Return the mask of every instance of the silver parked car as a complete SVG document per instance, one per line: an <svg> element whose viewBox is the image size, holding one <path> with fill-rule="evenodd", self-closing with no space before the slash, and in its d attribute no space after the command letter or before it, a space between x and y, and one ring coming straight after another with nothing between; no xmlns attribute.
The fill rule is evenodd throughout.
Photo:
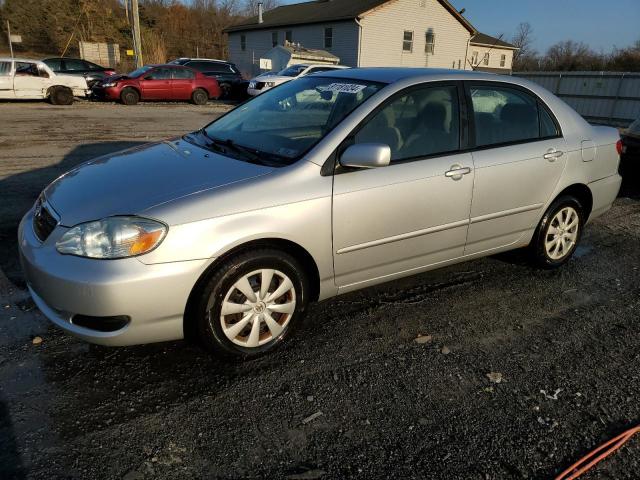
<svg viewBox="0 0 640 480"><path fill-rule="evenodd" d="M106 345L127 345L195 337L216 354L246 358L270 351L290 335L301 320L309 303L435 268L528 246L535 262L546 269L562 266L573 254L586 224L611 208L620 186L617 130L590 126L572 109L541 87L520 79L472 72L416 69L354 69L319 74L282 85L242 105L195 133L93 160L65 174L48 186L22 221L19 231L20 252L29 288L38 307L57 326L88 341Z"/></svg>

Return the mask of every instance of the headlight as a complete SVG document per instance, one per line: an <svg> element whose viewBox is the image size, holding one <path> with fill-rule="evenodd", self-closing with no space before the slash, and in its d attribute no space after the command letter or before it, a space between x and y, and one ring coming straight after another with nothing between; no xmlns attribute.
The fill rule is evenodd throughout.
<svg viewBox="0 0 640 480"><path fill-rule="evenodd" d="M78 225L66 232L56 244L59 253L99 259L115 259L136 256L149 252L158 246L164 238L167 232L167 226L154 220L136 217L112 217Z"/></svg>
<svg viewBox="0 0 640 480"><path fill-rule="evenodd" d="M105 83L102 85L104 88L108 88L117 86L117 82L107 82L109 83Z"/></svg>
<svg viewBox="0 0 640 480"><path fill-rule="evenodd" d="M274 82L267 82L265 83L266 87L267 87L271 88L276 86L276 83Z"/></svg>

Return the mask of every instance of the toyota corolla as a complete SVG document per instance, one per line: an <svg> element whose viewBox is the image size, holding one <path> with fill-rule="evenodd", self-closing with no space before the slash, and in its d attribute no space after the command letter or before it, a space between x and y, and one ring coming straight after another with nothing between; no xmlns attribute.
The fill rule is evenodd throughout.
<svg viewBox="0 0 640 480"><path fill-rule="evenodd" d="M242 105L194 133L88 161L49 184L20 224L19 235L21 258L30 292L41 311L59 327L92 343L117 346L191 338L218 355L239 358L253 357L270 351L288 339L300 323L309 303L421 272L526 246L534 263L543 268L559 268L573 256L586 224L609 210L619 190L619 135L615 129L591 126L563 102L541 87L521 79L472 72L414 69L353 69L319 74L282 85Z"/></svg>

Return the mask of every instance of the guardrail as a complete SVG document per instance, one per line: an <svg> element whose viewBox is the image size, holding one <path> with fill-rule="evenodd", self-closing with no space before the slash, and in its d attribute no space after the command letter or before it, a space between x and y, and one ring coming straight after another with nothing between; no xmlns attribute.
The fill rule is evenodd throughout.
<svg viewBox="0 0 640 480"><path fill-rule="evenodd" d="M640 116L640 72L517 72L512 75L535 82L549 90L569 104L589 122L622 127L627 127L633 121Z"/></svg>

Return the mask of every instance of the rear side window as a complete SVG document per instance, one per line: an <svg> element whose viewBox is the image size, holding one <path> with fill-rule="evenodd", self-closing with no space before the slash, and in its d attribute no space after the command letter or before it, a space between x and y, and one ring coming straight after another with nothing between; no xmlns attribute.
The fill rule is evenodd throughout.
<svg viewBox="0 0 640 480"><path fill-rule="evenodd" d="M557 136L559 132L555 123L545 108L539 105L535 97L520 90L501 87L485 86L472 86L470 90L474 113L476 142L478 147L528 141Z"/></svg>
<svg viewBox="0 0 640 480"><path fill-rule="evenodd" d="M0 76L7 76L10 74L11 68L11 62L2 61L1 63L0 61Z"/></svg>
<svg viewBox="0 0 640 480"><path fill-rule="evenodd" d="M174 69L173 70L173 78L176 79L191 79L195 78L195 74L192 70L185 68L176 68Z"/></svg>
<svg viewBox="0 0 640 480"><path fill-rule="evenodd" d="M75 71L88 70L91 68L84 61L75 59L65 59L64 64L65 62L65 69L69 71Z"/></svg>
<svg viewBox="0 0 640 480"><path fill-rule="evenodd" d="M54 72L58 72L62 70L62 64L61 59L50 59L45 62Z"/></svg>
<svg viewBox="0 0 640 480"><path fill-rule="evenodd" d="M383 143L390 146L393 162L455 152L460 148L460 123L457 87L426 87L414 90L393 100L368 121L355 135L355 143Z"/></svg>
<svg viewBox="0 0 640 480"><path fill-rule="evenodd" d="M190 67L201 72L216 73L234 73L232 69L229 65L221 63L207 62L199 62L191 62L187 64Z"/></svg>

